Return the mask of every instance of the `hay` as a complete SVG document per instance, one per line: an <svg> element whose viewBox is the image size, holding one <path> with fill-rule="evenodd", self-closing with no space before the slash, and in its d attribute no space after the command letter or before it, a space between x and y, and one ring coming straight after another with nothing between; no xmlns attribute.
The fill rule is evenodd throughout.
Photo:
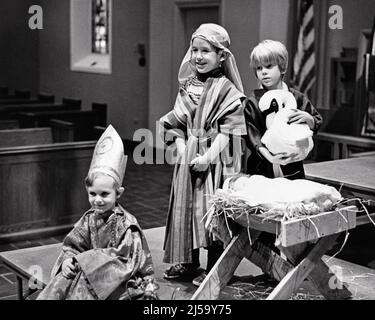
<svg viewBox="0 0 375 320"><path fill-rule="evenodd" d="M222 229L218 224L225 222L226 230L231 238L233 237L231 224L230 221L233 221L243 227L247 228L248 236L251 245L252 241L250 233L251 223L250 215L258 216L261 222L271 220L283 222L288 221L296 221L300 219L307 219L315 229L317 238L321 237L320 233L318 228L310 217L320 213L333 210L337 211L345 222L348 223L347 219L340 211L348 209L343 204L357 199L342 199L333 204L330 208L323 210L322 204L314 202L307 204L301 202L297 203L283 203L277 204L271 208L267 208L260 206L252 206L244 200L236 197L232 190L227 190L217 189L216 193L210 196L210 208L207 212L202 221L208 216L205 226L210 232L220 238L218 231ZM348 230L343 244L335 256L342 251L347 241L349 235ZM368 213L369 218L371 218Z"/></svg>
<svg viewBox="0 0 375 320"><path fill-rule="evenodd" d="M241 282L226 286L226 290L230 291L232 297L236 300L264 300L267 298L274 288L267 283L260 281L262 282L257 282L253 284L251 283L245 283Z"/></svg>
<svg viewBox="0 0 375 320"><path fill-rule="evenodd" d="M266 300L271 293L274 289L274 285L271 284L266 281L259 281L255 283L250 283L238 282L231 285L227 285L226 288L227 293L236 300ZM323 296L319 294L312 294L308 292L296 292L287 300L324 300Z"/></svg>
<svg viewBox="0 0 375 320"><path fill-rule="evenodd" d="M272 208L268 208L260 206L251 206L244 200L232 196L232 192L230 190L226 191L218 189L216 193L211 196L210 203L211 207L209 211L209 215L214 216L224 214L225 217L228 217L240 223L242 226L249 227L248 215L258 215L265 220L272 219L282 221L290 221L305 218L322 212L318 204L313 202L308 204L300 202L296 203L283 203L275 204ZM336 204L334 204L331 209L336 208Z"/></svg>

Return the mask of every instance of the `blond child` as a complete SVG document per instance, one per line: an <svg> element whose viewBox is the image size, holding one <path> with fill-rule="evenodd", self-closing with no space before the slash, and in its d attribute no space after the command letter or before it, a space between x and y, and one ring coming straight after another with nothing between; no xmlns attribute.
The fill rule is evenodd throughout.
<svg viewBox="0 0 375 320"><path fill-rule="evenodd" d="M259 101L263 95L271 90L285 90L291 92L295 98L297 103L297 107L289 117L288 123L306 123L315 135L322 123L322 118L318 111L315 109L305 94L287 86L283 79L287 70L288 62L288 53L284 45L280 41L264 40L253 49L250 56L250 66L260 84L260 88L253 90L246 103L245 110L245 117L247 129L248 144L251 152L247 162L247 173L252 174L260 174L270 178L277 177L285 177L291 179L296 179L305 177L302 161L294 161L293 156L285 153L272 154L261 141L262 138L267 129L266 122L266 118L271 110L261 110L259 106Z"/></svg>
<svg viewBox="0 0 375 320"><path fill-rule="evenodd" d="M147 285L154 280L154 272L151 255L144 235L135 217L125 210L118 202L125 189L121 185L124 175L127 157L125 156L121 139L111 124L100 138L96 146L88 174L85 181L88 198L91 208L81 218L65 238L62 245L62 250L53 267L50 281L38 296L39 300L82 300L131 299L143 297Z"/></svg>

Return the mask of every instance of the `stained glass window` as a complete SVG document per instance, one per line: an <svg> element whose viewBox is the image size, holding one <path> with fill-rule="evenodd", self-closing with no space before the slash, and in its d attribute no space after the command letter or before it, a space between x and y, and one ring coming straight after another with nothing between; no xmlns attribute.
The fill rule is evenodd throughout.
<svg viewBox="0 0 375 320"><path fill-rule="evenodd" d="M92 53L107 54L109 53L109 0L92 0Z"/></svg>

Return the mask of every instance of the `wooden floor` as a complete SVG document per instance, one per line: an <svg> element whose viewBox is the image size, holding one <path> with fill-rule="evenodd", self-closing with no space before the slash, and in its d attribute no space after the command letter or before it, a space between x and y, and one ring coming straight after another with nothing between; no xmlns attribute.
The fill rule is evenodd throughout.
<svg viewBox="0 0 375 320"><path fill-rule="evenodd" d="M159 294L162 299L172 299L172 294L176 300L189 299L196 289L190 282L167 281L163 279L162 274L168 266L162 262L162 243L164 235L164 228L167 212L173 167L166 165L137 165L131 162L132 157L130 155L125 178L125 192L121 201L125 208L136 216L141 226L147 233L150 247L152 251L156 273L160 287ZM375 251L373 247L375 240L375 226L371 224L354 229L351 233L342 251L335 257L340 259L332 259L329 263L344 267L343 272L344 279L349 283L352 289L354 299L375 299ZM266 291L276 284L264 277L258 268L244 260L240 265L236 272L232 282L223 290L220 299L261 299L265 296L253 294L257 292ZM16 300L16 289L15 276L0 264L0 300ZM0 251L4 251L61 242L65 235L59 235L50 238L4 244L0 244ZM302 287L300 292L293 299L321 299L309 288ZM336 245L328 252L331 256L338 251L343 243L345 237L340 237ZM205 251L201 249L201 265L205 267Z"/></svg>

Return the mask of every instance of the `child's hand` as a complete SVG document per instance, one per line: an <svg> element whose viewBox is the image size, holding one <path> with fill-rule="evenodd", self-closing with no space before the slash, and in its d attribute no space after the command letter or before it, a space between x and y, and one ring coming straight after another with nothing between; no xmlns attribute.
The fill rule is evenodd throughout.
<svg viewBox="0 0 375 320"><path fill-rule="evenodd" d="M297 161L295 157L298 155L294 154L290 154L284 153L273 154L265 147L260 147L259 150L261 153L270 163L284 165L288 164L288 163Z"/></svg>
<svg viewBox="0 0 375 320"><path fill-rule="evenodd" d="M177 144L177 153L179 158L182 158L183 157L185 153L186 145L184 144Z"/></svg>
<svg viewBox="0 0 375 320"><path fill-rule="evenodd" d="M292 109L294 112L289 117L288 124L293 123L297 124L302 123L306 123L312 131L314 129L314 125L315 123L314 119L308 112L297 109Z"/></svg>
<svg viewBox="0 0 375 320"><path fill-rule="evenodd" d="M294 154L280 153L278 154L272 155L272 163L275 164L285 165L291 162L293 162L297 161L296 156L298 155Z"/></svg>
<svg viewBox="0 0 375 320"><path fill-rule="evenodd" d="M175 140L177 150L177 154L179 159L183 159L184 155L185 155L185 151L186 147L185 140L179 137Z"/></svg>
<svg viewBox="0 0 375 320"><path fill-rule="evenodd" d="M202 156L199 154L196 155L196 156L190 163L191 166L194 171L202 172L206 171L209 165L209 162L206 156Z"/></svg>
<svg viewBox="0 0 375 320"><path fill-rule="evenodd" d="M79 269L79 267L77 263L74 263L73 258L69 258L65 260L64 261L62 264L62 273L65 278L70 279L68 278L72 278L75 276Z"/></svg>

